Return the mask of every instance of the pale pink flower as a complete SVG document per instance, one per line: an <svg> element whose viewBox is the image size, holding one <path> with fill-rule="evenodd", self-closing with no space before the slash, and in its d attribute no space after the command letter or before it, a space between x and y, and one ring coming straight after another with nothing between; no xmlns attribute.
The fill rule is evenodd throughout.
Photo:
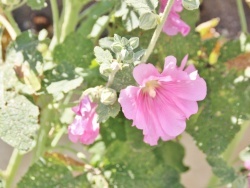
<svg viewBox="0 0 250 188"><path fill-rule="evenodd" d="M250 170L250 160L248 160L244 162L244 167L248 170Z"/></svg>
<svg viewBox="0 0 250 188"><path fill-rule="evenodd" d="M180 32L183 36L186 36L190 31L190 26L180 19L180 15L178 13L182 11L183 9L181 0L175 0L175 1L167 19L163 27L163 32L164 32L168 35L172 36L176 35ZM160 12L163 12L167 2L167 0L161 0L160 3L161 3L160 8Z"/></svg>
<svg viewBox="0 0 250 188"><path fill-rule="evenodd" d="M187 60L187 56L183 59L180 67L177 67L176 62L176 58L172 56L167 56L165 60L164 70L160 74L153 64L141 64L134 68L133 75L139 86L129 86L121 91L118 100L122 107L122 111L127 119L133 120L133 126L135 126L139 129L143 130L144 140L147 143L151 145L156 145L160 137L165 141L172 139L181 134L185 130L186 124L186 119L190 117L193 114L197 113L198 107L197 101L203 100L205 98L207 89L205 81L199 76L197 71L193 65L189 65L186 69L184 69Z"/></svg>
<svg viewBox="0 0 250 188"><path fill-rule="evenodd" d="M97 123L97 115L95 109L96 111L97 104L91 102L88 96L86 96L81 100L79 105L72 108L72 109L76 114L75 118L73 122L68 128L68 132L69 138L72 142L77 143L75 142L80 142L84 144L92 144L95 140L99 133L99 123Z"/></svg>

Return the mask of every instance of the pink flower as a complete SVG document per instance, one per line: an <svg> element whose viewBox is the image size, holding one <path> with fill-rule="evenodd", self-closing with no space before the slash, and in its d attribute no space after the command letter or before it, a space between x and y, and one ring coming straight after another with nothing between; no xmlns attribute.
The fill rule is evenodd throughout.
<svg viewBox="0 0 250 188"><path fill-rule="evenodd" d="M168 35L173 36L178 34L179 31L183 36L186 36L190 31L190 26L180 19L180 15L176 12L181 12L183 9L181 0L175 0L175 1L167 19L163 27L163 32L164 32ZM161 0L160 12L163 12L167 2L167 0Z"/></svg>
<svg viewBox="0 0 250 188"><path fill-rule="evenodd" d="M197 71L193 65L189 65L186 69L184 69L187 60L187 56L183 59L180 67L176 67L176 58L172 56L167 56L165 60L164 70L160 74L153 64L141 64L134 68L133 75L136 81L140 85L137 87L133 86L129 86L121 91L118 100L122 107L123 112L126 118L133 120L133 124L139 129L143 130L144 140L147 143L151 145L156 145L160 137L165 141L172 139L181 134L185 130L186 124L185 120L193 114L197 113L198 109L198 105L196 101L199 101L204 99L206 95L206 82L199 76Z"/></svg>
<svg viewBox="0 0 250 188"><path fill-rule="evenodd" d="M244 162L244 167L248 170L250 170L250 160L248 160Z"/></svg>
<svg viewBox="0 0 250 188"><path fill-rule="evenodd" d="M91 102L88 96L85 96L81 101L79 105L72 108L72 109L76 114L75 118L73 122L68 128L69 139L73 142L75 143L79 141L80 142L84 144L92 144L95 140L99 133L99 123L97 123L97 115L95 111L97 104Z"/></svg>

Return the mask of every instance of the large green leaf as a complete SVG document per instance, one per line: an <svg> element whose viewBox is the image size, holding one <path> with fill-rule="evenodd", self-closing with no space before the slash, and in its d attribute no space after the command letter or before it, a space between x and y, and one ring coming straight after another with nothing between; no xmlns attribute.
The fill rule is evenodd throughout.
<svg viewBox="0 0 250 188"><path fill-rule="evenodd" d="M150 187L159 188L163 188L167 187L172 188L178 188L183 186L179 183L180 179L178 172L170 166L164 163L160 163L152 152L149 151L145 152L138 152L132 149L128 143L119 141L115 141L109 147L106 151L106 159L109 163L104 169L112 171L111 182L112 186L115 186L123 188L129 187L134 188L140 187L147 188L152 188Z"/></svg>
<svg viewBox="0 0 250 188"><path fill-rule="evenodd" d="M86 68L87 67L91 64L91 60L93 59L93 43L88 39L83 37L78 33L71 33L71 34L67 36L63 43L56 46L53 52L53 57L55 62L59 64L63 63L67 63L78 67L82 67Z"/></svg>
<svg viewBox="0 0 250 188"><path fill-rule="evenodd" d="M33 9L37 10L38 8L38 10L44 8L46 5L45 0L27 0L27 2L28 6L29 6Z"/></svg>
<svg viewBox="0 0 250 188"><path fill-rule="evenodd" d="M89 188L91 187L86 177L86 173L83 172L83 168L82 171L81 175L79 175L73 176L73 172L70 171L69 168L71 169L73 168L69 165L59 163L52 159L48 158L40 158L40 160L31 166L28 171L19 183L18 186L20 188L34 187L35 188L45 188L43 187L52 188L56 187L79 188Z"/></svg>
<svg viewBox="0 0 250 188"><path fill-rule="evenodd" d="M39 112L38 107L31 103L26 97L10 92L4 92L4 104L0 106L0 138L9 144L17 149L22 152L26 152L30 150L35 144L34 138L38 129L38 118Z"/></svg>

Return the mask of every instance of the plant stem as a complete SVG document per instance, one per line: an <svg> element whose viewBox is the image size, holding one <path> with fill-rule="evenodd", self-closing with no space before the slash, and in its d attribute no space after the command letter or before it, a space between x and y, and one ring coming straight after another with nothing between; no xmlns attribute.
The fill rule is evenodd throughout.
<svg viewBox="0 0 250 188"><path fill-rule="evenodd" d="M53 21L53 37L49 47L50 50L52 51L57 44L59 43L60 39L59 21L59 14L58 9L57 0L50 0L52 13Z"/></svg>
<svg viewBox="0 0 250 188"><path fill-rule="evenodd" d="M3 11L9 22L15 32L16 36L20 35L21 33L21 32L17 24L12 15L12 12L9 10L3 10Z"/></svg>
<svg viewBox="0 0 250 188"><path fill-rule="evenodd" d="M159 37L161 32L162 32L162 29L168 16L174 2L174 0L169 0L167 3L167 4L164 10L160 24L158 25L153 35L146 51L141 61L142 62L146 62L148 59L150 55L155 47L155 45Z"/></svg>
<svg viewBox="0 0 250 188"><path fill-rule="evenodd" d="M60 38L60 42L63 42L68 34L74 31L78 22L78 19L79 13L82 8L85 4L89 2L88 0L82 1L83 2L78 2L71 0L64 0L63 9L63 17L61 21L62 26L62 30Z"/></svg>
<svg viewBox="0 0 250 188"><path fill-rule="evenodd" d="M58 132L54 138L51 143L51 147L55 147L58 143L61 138L64 134L67 129L65 126L61 128Z"/></svg>
<svg viewBox="0 0 250 188"><path fill-rule="evenodd" d="M17 149L14 149L11 157L6 170L5 173L5 188L12 188L12 184L16 173L19 166L21 162L23 155L21 155Z"/></svg>
<svg viewBox="0 0 250 188"><path fill-rule="evenodd" d="M247 24L246 18L242 2L242 0L236 0L238 11L238 15L239 13L240 20L242 31L243 32L246 34L248 33Z"/></svg>

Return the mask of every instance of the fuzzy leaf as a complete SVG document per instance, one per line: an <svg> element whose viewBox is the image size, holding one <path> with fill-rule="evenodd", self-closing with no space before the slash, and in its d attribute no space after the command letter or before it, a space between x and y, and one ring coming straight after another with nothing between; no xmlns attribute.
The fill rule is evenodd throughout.
<svg viewBox="0 0 250 188"><path fill-rule="evenodd" d="M93 43L90 40L83 37L80 34L76 33L70 33L66 38L63 43L56 46L53 52L53 56L55 61L59 64L63 63L67 63L76 66L85 68L89 66L93 57L92 54L93 47Z"/></svg>
<svg viewBox="0 0 250 188"><path fill-rule="evenodd" d="M45 0L27 0L28 7L29 5L32 9L37 10L44 8L46 5Z"/></svg>
<svg viewBox="0 0 250 188"><path fill-rule="evenodd" d="M125 0L126 3L130 6L131 6L137 11L141 14L146 12L150 12L155 10L155 9L158 5L158 0Z"/></svg>
<svg viewBox="0 0 250 188"><path fill-rule="evenodd" d="M109 50L103 50L101 47L97 46L94 49L94 53L96 57L96 61L100 64L109 64L111 63L113 59L112 55Z"/></svg>
<svg viewBox="0 0 250 188"><path fill-rule="evenodd" d="M52 82L47 88L48 93L52 94L56 102L62 99L65 93L67 93L72 90L75 89L80 86L83 81L83 79L82 77L78 77L78 78L71 80L63 80L56 82Z"/></svg>
<svg viewBox="0 0 250 188"><path fill-rule="evenodd" d="M17 95L14 93L8 92L4 92L4 99L5 103L0 108L0 135L1 139L17 149L22 152L26 152L30 150L35 144L34 138L38 129L38 118L39 112L38 107L33 104L25 97L21 95Z"/></svg>
<svg viewBox="0 0 250 188"><path fill-rule="evenodd" d="M105 122L110 117L111 117L115 118L118 114L120 110L120 105L117 100L113 105L105 105L101 103L99 103L97 108L96 111L99 117L98 118L98 122Z"/></svg>
<svg viewBox="0 0 250 188"><path fill-rule="evenodd" d="M120 92L120 90L125 88L126 87L130 85L135 85L136 83L134 79L132 74L133 68L133 67L131 64L129 67L125 67L115 75L115 78L113 84L112 83L111 88L115 89L118 92Z"/></svg>
<svg viewBox="0 0 250 188"><path fill-rule="evenodd" d="M31 166L28 171L19 183L18 186L20 188L26 188L27 186L32 187L40 188L49 187L47 188L58 187L77 188L84 187L89 188L91 187L88 181L87 182L86 173L85 175L83 171L82 174L77 176L73 176L72 173L67 166L69 166L71 170L72 169L71 165L66 165L52 159L44 158L40 158L40 160Z"/></svg>

